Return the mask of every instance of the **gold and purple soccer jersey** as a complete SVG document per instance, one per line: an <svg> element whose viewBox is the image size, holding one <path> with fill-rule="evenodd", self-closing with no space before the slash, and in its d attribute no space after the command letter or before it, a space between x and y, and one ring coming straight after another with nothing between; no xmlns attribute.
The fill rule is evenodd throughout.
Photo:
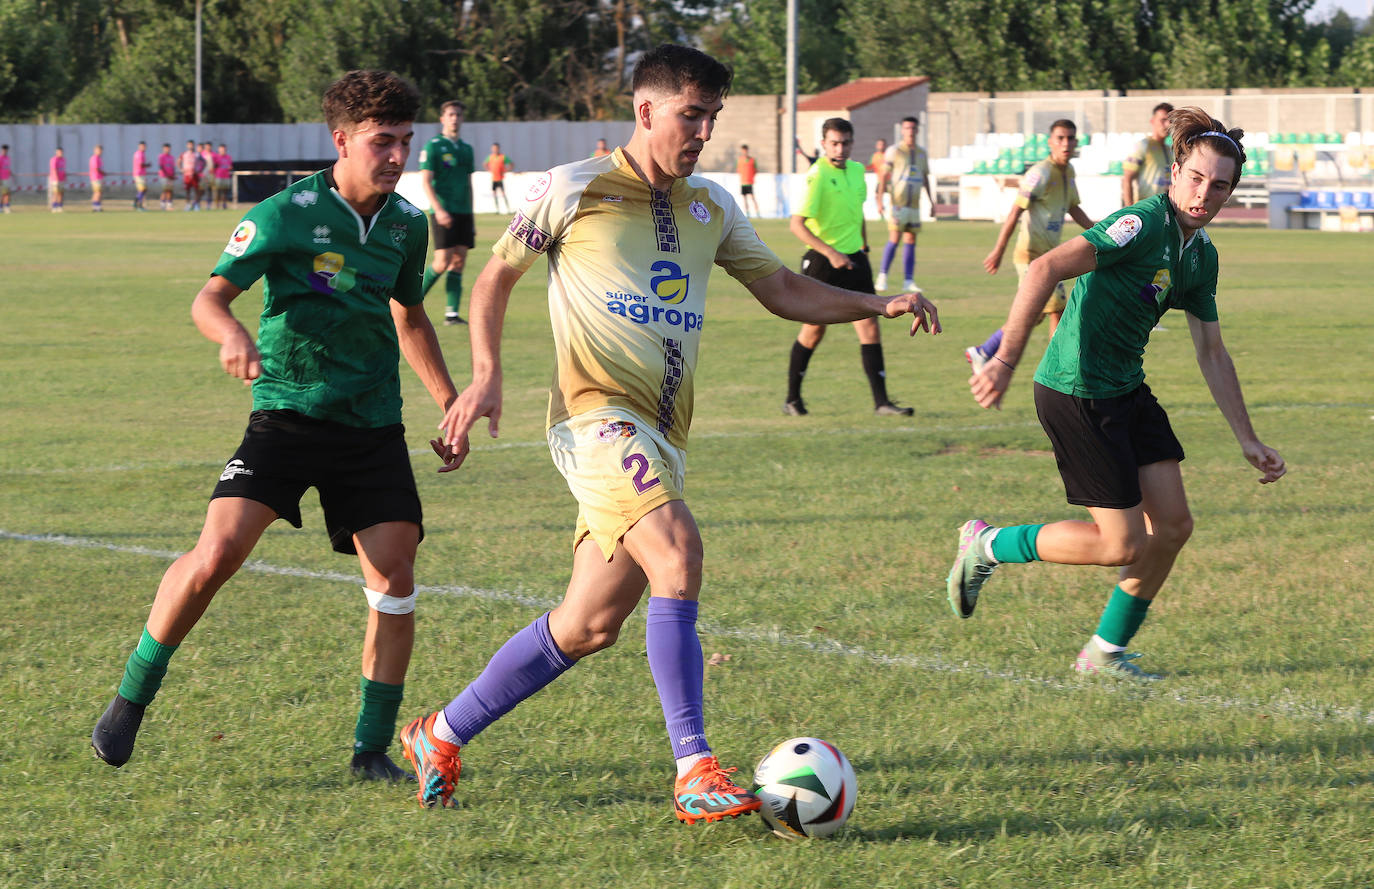
<svg viewBox="0 0 1374 889"><path fill-rule="evenodd" d="M1122 164L1123 172L1128 175L1139 170L1139 175L1136 182L1136 197L1138 201L1167 191L1171 183L1171 163L1168 152L1164 144L1147 137L1136 144Z"/></svg>
<svg viewBox="0 0 1374 889"><path fill-rule="evenodd" d="M556 167L536 178L493 253L513 268L525 271L542 255L548 253L550 314L556 350L556 363L548 410L548 426L606 405L624 408L659 430L673 446L685 447L692 413L694 369L706 312L705 298L712 264L718 264L744 285L776 272L783 264L761 241L729 192L717 184L695 176L676 180L667 192L654 190L632 170L620 148L611 154Z"/></svg>
<svg viewBox="0 0 1374 889"><path fill-rule="evenodd" d="M919 209L922 192L929 174L929 165L926 151L919 146L913 146L909 150L900 143L889 148L886 155L889 177L889 192L893 206Z"/></svg>
<svg viewBox="0 0 1374 889"><path fill-rule="evenodd" d="M1061 167L1046 159L1032 166L1023 176L1015 204L1024 211L1013 255L1013 263L1028 263L1058 245L1061 238L1064 217L1069 209L1080 202L1072 165L1068 163Z"/></svg>

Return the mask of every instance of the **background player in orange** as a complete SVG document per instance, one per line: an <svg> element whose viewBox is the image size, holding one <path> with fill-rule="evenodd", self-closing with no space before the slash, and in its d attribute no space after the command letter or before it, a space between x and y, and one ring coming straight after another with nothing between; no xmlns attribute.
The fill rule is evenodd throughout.
<svg viewBox="0 0 1374 889"><path fill-rule="evenodd" d="M739 176L740 183L741 205L747 215L762 215L754 191L757 172L757 161L749 154L749 145L741 144L737 161L737 172ZM748 212L751 202L753 206L753 213Z"/></svg>
<svg viewBox="0 0 1374 889"><path fill-rule="evenodd" d="M492 143L490 152L485 161L485 166L491 177L491 187L493 199L497 212L501 212L501 203L505 203L505 214L511 212L503 181L505 173L513 171L513 166L510 160L501 150L499 143Z"/></svg>

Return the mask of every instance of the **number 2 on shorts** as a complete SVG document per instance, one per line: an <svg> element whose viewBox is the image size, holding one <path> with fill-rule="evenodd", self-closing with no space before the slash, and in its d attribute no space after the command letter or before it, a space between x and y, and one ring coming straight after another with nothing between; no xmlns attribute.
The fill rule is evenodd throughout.
<svg viewBox="0 0 1374 889"><path fill-rule="evenodd" d="M645 481L645 475L650 467L648 460L643 454L635 453L626 456L622 462L622 468L628 472L633 472L632 482L637 493L642 494L660 483L659 479L655 478Z"/></svg>

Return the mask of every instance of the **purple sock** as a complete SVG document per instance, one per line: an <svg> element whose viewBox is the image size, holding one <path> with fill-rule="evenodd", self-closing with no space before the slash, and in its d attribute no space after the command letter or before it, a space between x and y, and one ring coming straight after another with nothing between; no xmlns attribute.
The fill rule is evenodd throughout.
<svg viewBox="0 0 1374 889"><path fill-rule="evenodd" d="M915 243L903 244L903 258L904 280L912 280L914 276L915 258Z"/></svg>
<svg viewBox="0 0 1374 889"><path fill-rule="evenodd" d="M885 275L891 266L896 250L896 243L889 241L884 248L882 259L881 270Z"/></svg>
<svg viewBox="0 0 1374 889"><path fill-rule="evenodd" d="M698 602L650 596L647 609L646 642L649 665L659 695L675 758L710 751L704 732L703 701L704 660L696 628Z"/></svg>
<svg viewBox="0 0 1374 889"><path fill-rule="evenodd" d="M481 674L444 708L444 718L464 745L479 733L524 700L535 694L576 663L559 650L548 628L548 612L513 636L497 651Z"/></svg>
<svg viewBox="0 0 1374 889"><path fill-rule="evenodd" d="M1000 346L1003 335L1001 327L993 333L983 345L979 347L984 356L990 358L995 355Z"/></svg>

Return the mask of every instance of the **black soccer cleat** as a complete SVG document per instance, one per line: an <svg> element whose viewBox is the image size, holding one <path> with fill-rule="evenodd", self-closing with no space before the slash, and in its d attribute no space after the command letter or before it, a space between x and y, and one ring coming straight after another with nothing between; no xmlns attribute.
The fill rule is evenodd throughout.
<svg viewBox="0 0 1374 889"><path fill-rule="evenodd" d="M125 764L131 757L137 733L147 705L136 704L116 694L98 721L92 734L91 744L97 757L112 766L118 768Z"/></svg>
<svg viewBox="0 0 1374 889"><path fill-rule="evenodd" d="M790 400L785 402L782 408L783 414L791 416L806 416L809 412L800 398L796 400Z"/></svg>
<svg viewBox="0 0 1374 889"><path fill-rule="evenodd" d="M353 775L363 780L376 780L391 783L417 783L417 777L413 771L399 767L382 751L363 751L353 754L350 768Z"/></svg>

